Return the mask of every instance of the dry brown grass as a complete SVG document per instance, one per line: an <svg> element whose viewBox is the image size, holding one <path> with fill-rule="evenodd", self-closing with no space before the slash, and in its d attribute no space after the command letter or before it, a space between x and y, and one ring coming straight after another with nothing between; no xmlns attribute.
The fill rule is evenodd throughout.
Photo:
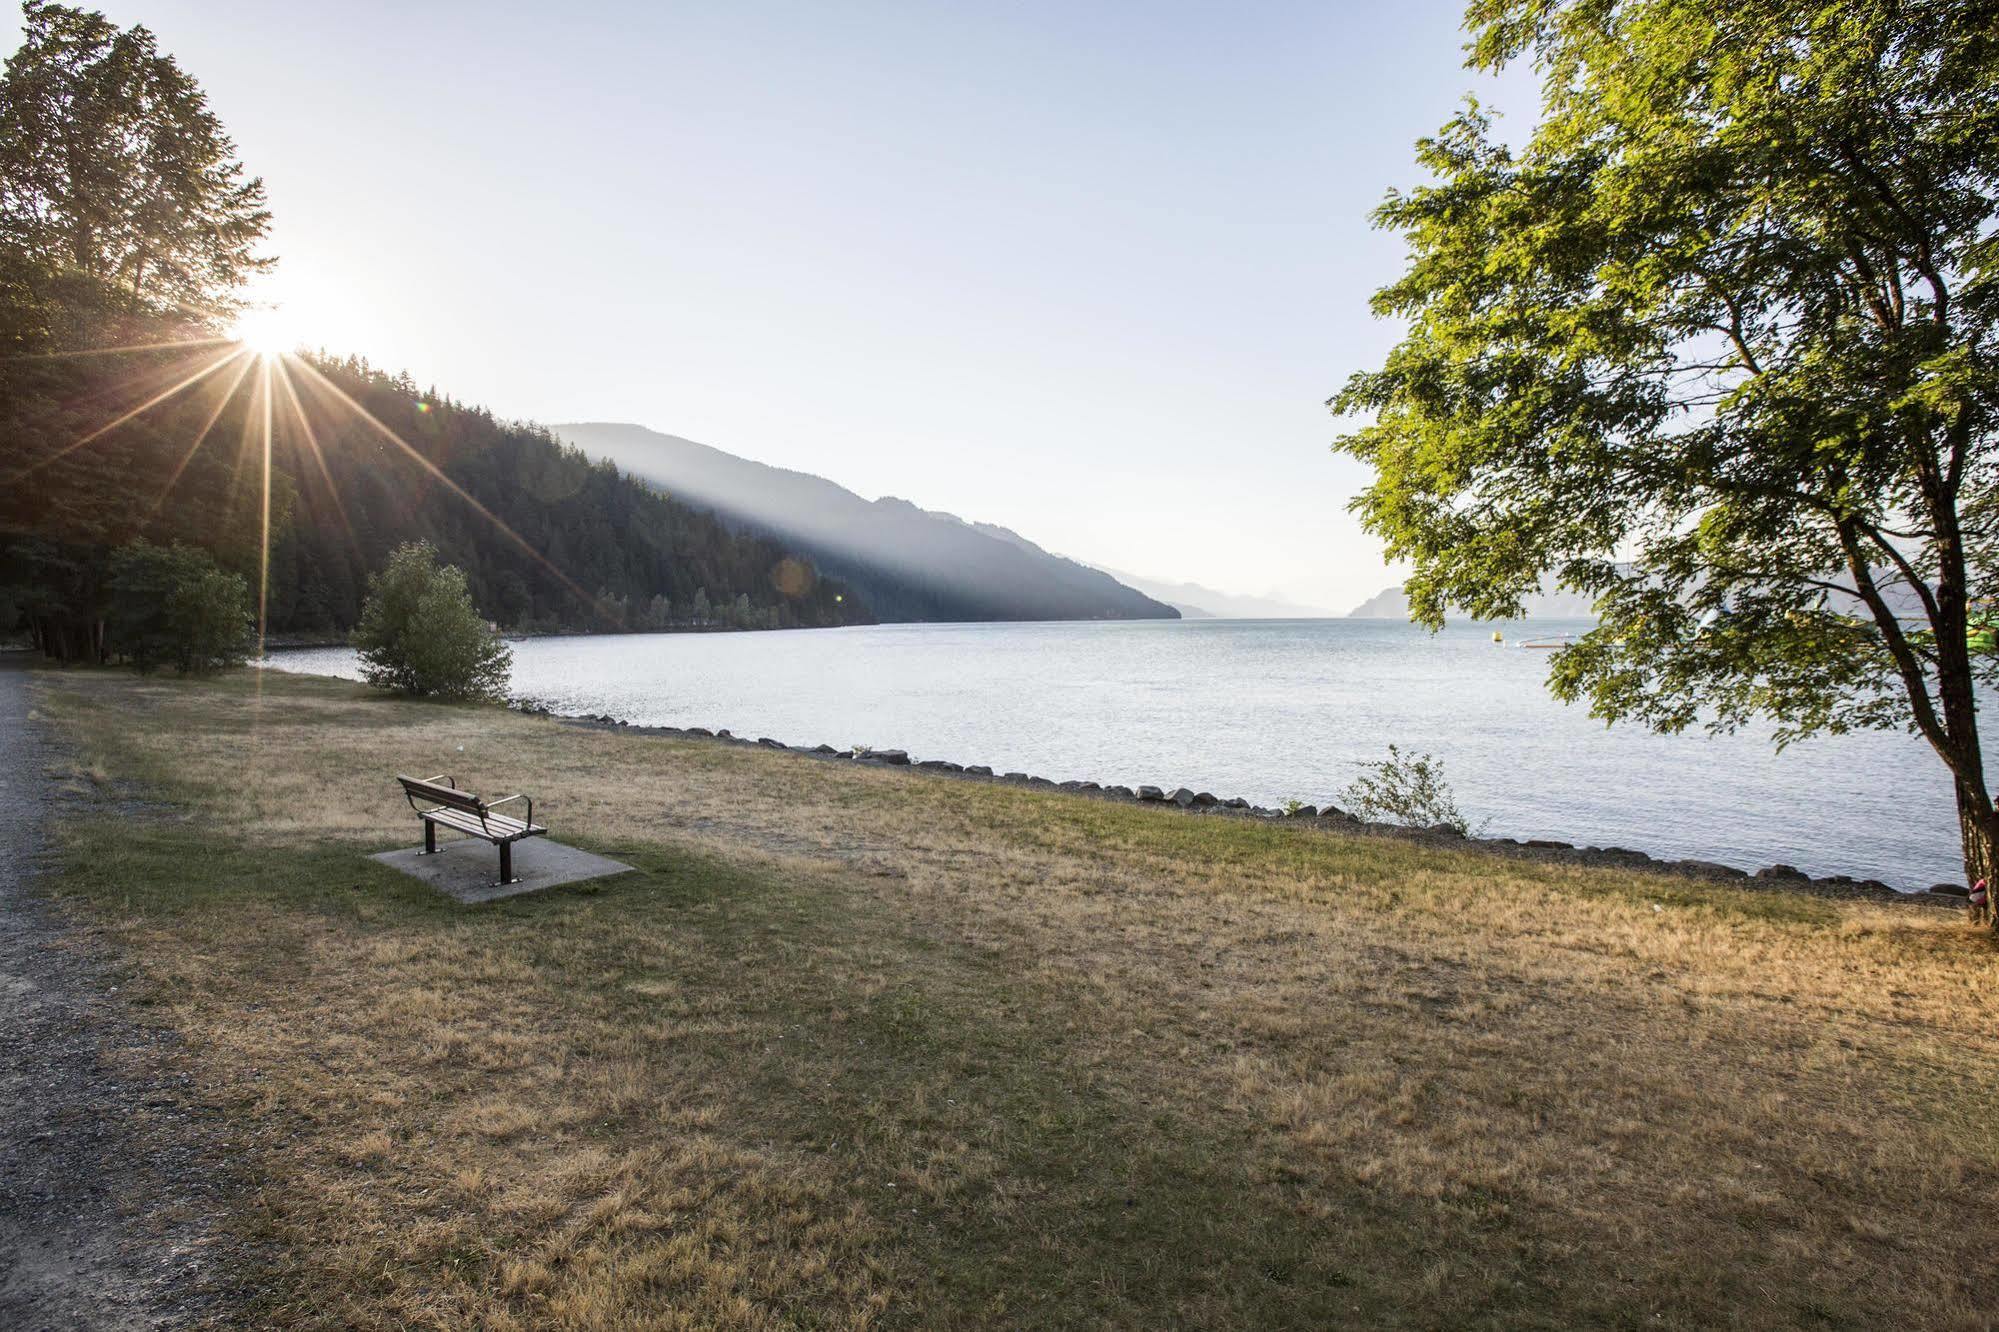
<svg viewBox="0 0 1999 1332"><path fill-rule="evenodd" d="M1992 1327L1998 1309L1999 1041L1980 1018L1999 960L1951 915L1560 867L807 760L792 754L591 732L493 710L400 703L329 682L243 676L198 685L79 673L45 677L44 704L108 788L133 780L184 812L117 833L80 818L61 885L110 928L158 1019L182 1031L201 1085L239 1128L250 1188L241 1225L276 1255L255 1319L320 1326L557 1327L1022 1324ZM531 788L557 836L629 859L642 874L487 909L456 909L358 855L415 836L390 773L449 771L477 788Z"/></svg>

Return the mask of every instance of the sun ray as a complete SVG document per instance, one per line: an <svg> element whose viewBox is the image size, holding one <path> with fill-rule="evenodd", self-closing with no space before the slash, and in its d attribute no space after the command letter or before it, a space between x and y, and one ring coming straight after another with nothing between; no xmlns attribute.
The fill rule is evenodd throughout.
<svg viewBox="0 0 1999 1332"><path fill-rule="evenodd" d="M321 475L338 518L351 546L355 544L355 535L322 449L312 428L287 368L288 356L278 356L270 359L278 385L282 386L308 451Z"/></svg>
<svg viewBox="0 0 1999 1332"><path fill-rule="evenodd" d="M89 376L75 395L66 397L61 404L61 409L79 420L110 420L126 413L131 404L137 403L137 412L148 409L142 400L187 378L191 369L197 374L208 365L201 348L168 357L149 358L147 365L121 366L113 373Z"/></svg>
<svg viewBox="0 0 1999 1332"><path fill-rule="evenodd" d="M62 459L168 399L198 383L236 358L248 354L247 349L239 347L220 355L201 369L172 384L109 422L50 455L34 462L7 478L8 484L15 484L37 471Z"/></svg>
<svg viewBox="0 0 1999 1332"><path fill-rule="evenodd" d="M235 375L218 399L215 406L171 473L165 485L149 510L149 517L158 513L214 426L247 377L253 361L245 357L239 366Z"/></svg>
<svg viewBox="0 0 1999 1332"><path fill-rule="evenodd" d="M258 399L262 386L260 378L249 378L249 399L242 421L236 458L230 472L227 496L227 503L232 522L249 501L248 487L257 440L256 428L260 408ZM253 369L257 363L252 357L247 364Z"/></svg>
<svg viewBox="0 0 1999 1332"><path fill-rule="evenodd" d="M299 358L298 363L316 385L331 393L388 441L400 449L431 476L470 506L583 602L611 620L618 618L558 568L530 543L395 432L306 360Z"/></svg>
<svg viewBox="0 0 1999 1332"><path fill-rule="evenodd" d="M262 372L261 399L262 454L261 531L257 629L257 658L264 659L267 631L267 601L270 559L271 511L272 428L273 424L271 379L272 375L272 358L262 358L259 363Z"/></svg>
<svg viewBox="0 0 1999 1332"><path fill-rule="evenodd" d="M173 340L51 352L19 354L0 358L0 362L20 362L100 357L163 350L192 350L234 344L238 339L218 336L210 338Z"/></svg>

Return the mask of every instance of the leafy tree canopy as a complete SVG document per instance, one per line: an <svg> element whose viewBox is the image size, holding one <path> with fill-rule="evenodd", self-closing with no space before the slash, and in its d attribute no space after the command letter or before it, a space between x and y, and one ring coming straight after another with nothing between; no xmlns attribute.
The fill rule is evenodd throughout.
<svg viewBox="0 0 1999 1332"><path fill-rule="evenodd" d="M1376 218L1408 240L1409 268L1374 304L1409 327L1381 368L1353 376L1332 407L1372 417L1335 446L1375 466L1378 478L1354 503L1366 526L1414 568L1407 585L1415 618L1434 626L1453 607L1481 617L1508 617L1545 576L1599 598L1600 627L1554 660L1555 692L1663 730L1774 718L1780 739L1864 727L1912 726L1938 751L1958 789L1969 871L1990 873L1994 833L1972 693L1999 661L1973 650L1994 598L1995 409L1999 409L1995 211L1999 165L1999 34L1989 7L1960 0L1860 0L1839 6L1781 0L1476 0L1467 14L1472 65L1489 70L1531 58L1544 80L1543 119L1523 147L1509 148L1474 104L1418 148L1433 183L1388 197Z"/></svg>
<svg viewBox="0 0 1999 1332"><path fill-rule="evenodd" d="M24 5L24 41L0 73L0 285L7 290L5 339L16 351L75 340L79 312L140 311L212 323L230 313L232 295L249 276L273 262L256 252L271 222L261 180L247 177L233 145L196 83L142 26L122 30L95 12L32 0Z"/></svg>

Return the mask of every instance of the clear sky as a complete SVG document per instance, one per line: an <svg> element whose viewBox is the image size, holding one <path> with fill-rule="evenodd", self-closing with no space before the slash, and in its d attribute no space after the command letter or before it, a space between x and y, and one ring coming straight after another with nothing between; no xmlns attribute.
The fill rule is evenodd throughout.
<svg viewBox="0 0 1999 1332"><path fill-rule="evenodd" d="M305 342L363 356L510 418L632 421L848 485L1012 527L1052 550L1131 571L1346 610L1396 577L1345 510L1365 471L1326 449L1336 425L1322 404L1352 370L1377 362L1395 334L1367 311L1368 295L1399 270L1400 240L1371 230L1367 214L1389 186L1416 183L1412 146L1474 92L1517 134L1532 121L1532 87L1524 77L1496 85L1462 69L1459 3L804 3L248 3L235 0L113 0L100 6L119 23L144 22L199 80L272 197L279 270L268 291Z"/></svg>

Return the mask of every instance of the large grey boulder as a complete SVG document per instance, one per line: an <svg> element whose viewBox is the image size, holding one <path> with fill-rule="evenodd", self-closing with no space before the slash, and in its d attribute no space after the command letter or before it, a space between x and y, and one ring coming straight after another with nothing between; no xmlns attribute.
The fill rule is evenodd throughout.
<svg viewBox="0 0 1999 1332"><path fill-rule="evenodd" d="M1153 785L1139 785L1136 790L1136 799L1149 802L1160 802L1166 800L1166 793L1160 788Z"/></svg>
<svg viewBox="0 0 1999 1332"><path fill-rule="evenodd" d="M867 752L863 757L868 761L881 764L905 766L910 765L910 758L906 751L892 749L890 750L875 750Z"/></svg>
<svg viewBox="0 0 1999 1332"><path fill-rule="evenodd" d="M1196 803L1197 797L1195 792L1188 788L1182 787L1175 790L1168 798L1183 808L1190 808Z"/></svg>

